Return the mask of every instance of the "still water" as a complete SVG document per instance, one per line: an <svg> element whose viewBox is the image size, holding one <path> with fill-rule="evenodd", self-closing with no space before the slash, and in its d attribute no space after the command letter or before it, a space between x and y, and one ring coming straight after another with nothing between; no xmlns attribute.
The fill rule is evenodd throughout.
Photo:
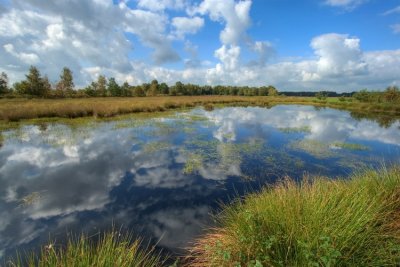
<svg viewBox="0 0 400 267"><path fill-rule="evenodd" d="M254 107L229 107L207 111L199 109L151 118L127 117L113 121L93 122L82 125L68 125L53 123L27 126L3 132L0 150L0 259L12 254L17 250L30 250L51 240L62 243L67 233L95 233L109 229L114 225L131 231L154 242L167 251L178 253L213 223L210 214L216 211L221 203L288 175L296 180L306 175L325 175L346 177L356 169L399 163L400 149L400 122L375 119L360 119L347 112L330 109L318 109L308 106L277 106L269 109Z"/></svg>

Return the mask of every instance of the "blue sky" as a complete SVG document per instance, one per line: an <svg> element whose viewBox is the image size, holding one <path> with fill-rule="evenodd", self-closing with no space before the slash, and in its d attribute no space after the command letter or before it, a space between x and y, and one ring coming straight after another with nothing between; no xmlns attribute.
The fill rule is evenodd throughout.
<svg viewBox="0 0 400 267"><path fill-rule="evenodd" d="M73 69L76 86L85 86L101 74L134 84L138 84L156 79L171 84L180 81L187 83L261 86L271 84L282 90L326 90L347 91L368 88L380 90L389 85L398 85L400 69L400 2L396 0L194 0L63 0L56 1L25 0L0 0L0 71L5 71L9 76L11 83L23 79L30 65L35 65L55 83L63 66Z"/></svg>

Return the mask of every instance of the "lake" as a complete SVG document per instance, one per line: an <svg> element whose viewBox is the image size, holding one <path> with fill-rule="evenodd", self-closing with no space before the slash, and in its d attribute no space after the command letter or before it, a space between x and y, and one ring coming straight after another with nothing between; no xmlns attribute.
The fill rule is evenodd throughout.
<svg viewBox="0 0 400 267"><path fill-rule="evenodd" d="M61 244L68 234L88 233L93 234L115 227L128 230L155 243L166 251L178 254L206 229L213 225L212 214L218 211L221 204L289 176L297 180L308 175L327 175L331 177L345 177L355 171L399 162L400 150L400 122L386 118L361 116L344 111L306 106L282 106L269 108L253 107L227 107L206 111L201 108L149 117L128 116L106 121L93 120L83 124L41 123L3 131L0 152L0 258L6 258L17 250L29 250L48 243L50 239Z"/></svg>

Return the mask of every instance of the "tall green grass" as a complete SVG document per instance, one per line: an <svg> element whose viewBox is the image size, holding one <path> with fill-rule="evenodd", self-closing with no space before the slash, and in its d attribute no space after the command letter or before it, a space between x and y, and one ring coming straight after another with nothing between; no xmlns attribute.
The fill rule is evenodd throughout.
<svg viewBox="0 0 400 267"><path fill-rule="evenodd" d="M225 208L218 217L220 226L199 239L191 249L188 259L188 266L347 266L399 266L400 262L400 168L396 167L390 170L369 171L355 175L348 180L330 180L324 177L306 178L299 184L287 178L272 188L268 188L259 193L249 195L245 199Z"/></svg>
<svg viewBox="0 0 400 267"><path fill-rule="evenodd" d="M96 267L117 267L134 266L147 267L162 266L164 261L160 255L155 252L153 248L142 248L140 240L133 240L130 235L120 235L117 231L114 231L103 234L96 242L84 235L74 239L70 239L65 248L52 243L42 248L41 252L37 255L32 253L24 257L20 255L16 260L8 262L7 266L52 267L85 267L89 266Z"/></svg>

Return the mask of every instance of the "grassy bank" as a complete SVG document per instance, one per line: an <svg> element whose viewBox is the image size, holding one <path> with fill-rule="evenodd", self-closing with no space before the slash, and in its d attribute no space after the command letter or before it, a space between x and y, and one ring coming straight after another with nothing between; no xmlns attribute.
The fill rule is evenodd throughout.
<svg viewBox="0 0 400 267"><path fill-rule="evenodd" d="M400 107L394 104L380 103L364 103L353 101L339 101L338 98L329 98L325 100L321 100L311 97L271 97L259 96L255 97L237 96L181 96L177 97L169 96L163 97L148 97L126 98L92 98L70 99L0 99L0 120L7 121L16 121L24 119L43 118L59 117L62 118L72 118L92 116L99 117L110 117L121 114L144 112L155 112L202 105L208 108L216 104L245 105L270 106L278 104L299 104L330 107L356 111L361 111L376 112L393 115L400 115Z"/></svg>
<svg viewBox="0 0 400 267"><path fill-rule="evenodd" d="M325 178L306 179L300 185L290 180L286 180L275 186L260 193L249 195L244 200L225 208L219 216L220 227L213 230L198 241L191 250L188 266L398 266L400 259L400 167L389 170L370 171L354 176L349 180L329 180Z"/></svg>
<svg viewBox="0 0 400 267"><path fill-rule="evenodd" d="M120 267L129 266L134 266L149 267L162 266L164 262L160 255L156 254L153 249L142 249L140 240L134 240L129 236L121 235L117 232L110 232L103 235L99 238L98 242L94 243L91 239L83 235L76 239L69 240L65 248L60 247L56 244L50 244L42 248L40 255L29 254L13 261L8 261L7 266L52 267L105 266L116 266Z"/></svg>

